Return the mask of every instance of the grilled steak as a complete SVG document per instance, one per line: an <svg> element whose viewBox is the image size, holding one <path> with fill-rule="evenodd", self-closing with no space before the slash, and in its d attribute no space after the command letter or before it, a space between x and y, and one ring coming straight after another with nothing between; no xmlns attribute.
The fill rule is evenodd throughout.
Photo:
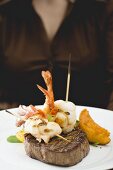
<svg viewBox="0 0 113 170"><path fill-rule="evenodd" d="M88 141L84 132L78 127L76 129L67 134L62 134L62 136L69 140L69 142L57 137L52 138L47 144L43 142L39 143L33 136L29 134L25 134L25 150L27 154L28 155L32 158L39 160L46 163L63 166L71 166L76 164L79 162L88 154L89 150L90 150Z"/></svg>

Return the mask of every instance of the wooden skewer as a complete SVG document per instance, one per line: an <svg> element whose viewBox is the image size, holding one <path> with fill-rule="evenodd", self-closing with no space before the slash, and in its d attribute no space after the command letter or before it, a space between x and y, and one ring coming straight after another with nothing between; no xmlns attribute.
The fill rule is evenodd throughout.
<svg viewBox="0 0 113 170"><path fill-rule="evenodd" d="M7 110L5 110L6 112L14 116L15 115L11 112Z"/></svg>
<svg viewBox="0 0 113 170"><path fill-rule="evenodd" d="M68 142L72 142L70 141L69 140L65 138L60 135L57 134L56 136Z"/></svg>
<svg viewBox="0 0 113 170"><path fill-rule="evenodd" d="M10 114L16 117L21 119L21 117L17 114L13 113L6 109L5 111Z"/></svg>
<svg viewBox="0 0 113 170"><path fill-rule="evenodd" d="M66 99L65 99L67 103L69 97L69 93L70 83L71 69L71 53L69 56L69 61L68 70L67 81L66 94Z"/></svg>

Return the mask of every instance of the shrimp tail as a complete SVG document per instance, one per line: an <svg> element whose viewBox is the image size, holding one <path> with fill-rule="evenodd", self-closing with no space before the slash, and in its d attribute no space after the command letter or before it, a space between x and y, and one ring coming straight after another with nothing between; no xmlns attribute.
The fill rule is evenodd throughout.
<svg viewBox="0 0 113 170"><path fill-rule="evenodd" d="M42 71L42 76L44 80L47 87L47 90L42 87L39 85L36 86L40 89L38 90L41 90L43 92L46 97L45 104L47 104L48 105L50 110L52 110L54 107L54 97L52 83L52 76L50 72L48 71Z"/></svg>
<svg viewBox="0 0 113 170"><path fill-rule="evenodd" d="M49 92L45 89L39 85L36 86L38 87L40 91L42 91L45 96L46 96L45 102L48 106L49 104L50 109L51 107L51 100L50 102L51 98Z"/></svg>
<svg viewBox="0 0 113 170"><path fill-rule="evenodd" d="M36 86L38 87L40 91L42 91L44 95L49 97L49 95L48 91L39 85Z"/></svg>

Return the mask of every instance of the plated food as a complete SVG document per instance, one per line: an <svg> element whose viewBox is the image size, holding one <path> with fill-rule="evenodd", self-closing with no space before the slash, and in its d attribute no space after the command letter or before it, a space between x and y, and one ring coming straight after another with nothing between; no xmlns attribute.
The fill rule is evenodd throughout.
<svg viewBox="0 0 113 170"><path fill-rule="evenodd" d="M54 101L54 96L52 84L52 74L48 71L42 71L42 77L43 77L47 87L47 90L37 84L37 86L44 94L46 98L45 102L42 108L37 107L32 105L26 106L20 105L18 111L18 118L16 124L17 126L21 126L24 128L17 133L17 138L22 141L24 141L25 150L28 155L33 158L51 164L63 166L71 166L76 164L82 160L88 154L90 149L89 142L96 142L99 144L106 144L110 142L110 138L109 137L110 133L106 130L95 123L90 116L87 110L81 112L79 121L79 125L77 125L78 121L76 119L76 108L75 104L69 101L65 101L61 100ZM97 137L94 141L94 132L96 132ZM91 134L93 130L93 136ZM91 124L91 129L90 127Z"/></svg>

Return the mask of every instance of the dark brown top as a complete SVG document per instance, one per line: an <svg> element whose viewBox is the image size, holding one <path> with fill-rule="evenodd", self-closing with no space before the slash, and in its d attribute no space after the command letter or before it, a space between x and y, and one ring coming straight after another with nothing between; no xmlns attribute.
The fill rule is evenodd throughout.
<svg viewBox="0 0 113 170"><path fill-rule="evenodd" d="M66 86L68 59L70 52L72 56L71 66L71 82L69 100L74 102L75 104L92 106L106 108L109 104L109 109L113 109L113 0L77 0L73 6L70 5L71 10L70 12L63 22L51 43L48 39L40 17L35 12L31 4L31 0L13 0L0 6L0 14L1 12L0 21L0 102L10 102L8 103L16 102L20 104L44 104L44 95L37 89L36 84L44 86L44 82L40 71L48 69L52 71L53 77L53 83L55 96L55 100L60 99L65 99Z"/></svg>

